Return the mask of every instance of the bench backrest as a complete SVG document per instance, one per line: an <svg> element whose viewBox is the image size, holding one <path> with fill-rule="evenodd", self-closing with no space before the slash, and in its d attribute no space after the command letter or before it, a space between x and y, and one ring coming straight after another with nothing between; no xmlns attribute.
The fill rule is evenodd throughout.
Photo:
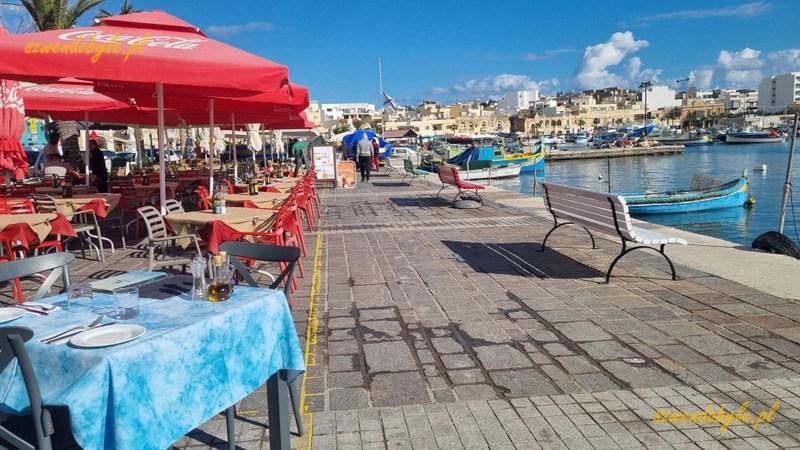
<svg viewBox="0 0 800 450"><path fill-rule="evenodd" d="M459 182L458 170L454 167L439 165L437 168L439 178L442 183L457 185Z"/></svg>
<svg viewBox="0 0 800 450"><path fill-rule="evenodd" d="M626 202L622 196L577 188L569 186L546 182L542 184L545 203L551 213L557 218L575 223L592 230L612 235L618 235L617 226L619 227L619 231L626 239L634 240L635 236ZM615 227L615 217L617 223Z"/></svg>
<svg viewBox="0 0 800 450"><path fill-rule="evenodd" d="M403 160L404 164L404 169L408 172L412 172L414 168L413 165L412 161L409 159L405 159Z"/></svg>

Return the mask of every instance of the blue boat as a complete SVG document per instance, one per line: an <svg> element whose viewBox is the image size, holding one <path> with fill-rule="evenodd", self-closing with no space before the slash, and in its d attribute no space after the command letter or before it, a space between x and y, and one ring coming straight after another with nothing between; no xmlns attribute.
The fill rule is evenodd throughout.
<svg viewBox="0 0 800 450"><path fill-rule="evenodd" d="M736 180L721 184L714 182L715 178L696 174L692 181L692 189L663 192L653 192L625 193L621 194L625 199L631 214L659 214L695 212L734 207L741 207L752 202L749 192L749 180L744 176Z"/></svg>
<svg viewBox="0 0 800 450"><path fill-rule="evenodd" d="M545 153L539 149L533 152L514 153L508 154L504 148L497 145L474 143L469 147L451 158L446 159L440 154L433 154L423 160L419 167L424 170L436 172L435 166L444 162L451 165L466 167L467 163L470 168L474 167L479 168L485 167L490 162L493 167L512 166L520 165L520 173L532 172L543 173L545 166ZM456 139L451 138L449 141L459 143Z"/></svg>

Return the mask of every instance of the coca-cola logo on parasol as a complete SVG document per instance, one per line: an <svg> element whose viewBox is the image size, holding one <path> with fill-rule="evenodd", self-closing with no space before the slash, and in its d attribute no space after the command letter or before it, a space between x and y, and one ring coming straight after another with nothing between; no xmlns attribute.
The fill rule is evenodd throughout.
<svg viewBox="0 0 800 450"><path fill-rule="evenodd" d="M113 44L126 44L132 46L163 47L171 49L186 50L194 49L201 43L207 41L204 39L189 39L172 36L150 36L149 33L144 36L137 36L106 33L99 31L79 31L64 33L59 35L59 39L69 41L90 41Z"/></svg>
<svg viewBox="0 0 800 450"><path fill-rule="evenodd" d="M292 108L288 106L285 106L273 105L273 112L280 113L292 113Z"/></svg>
<svg viewBox="0 0 800 450"><path fill-rule="evenodd" d="M61 94L82 95L86 95L88 96L96 94L92 89L80 88L75 88L44 86L32 86L23 89L27 92L35 92L56 93Z"/></svg>
<svg viewBox="0 0 800 450"><path fill-rule="evenodd" d="M0 83L0 109L16 109L20 114L24 114L24 106L23 99L19 94L19 85L15 82L7 81L3 83Z"/></svg>

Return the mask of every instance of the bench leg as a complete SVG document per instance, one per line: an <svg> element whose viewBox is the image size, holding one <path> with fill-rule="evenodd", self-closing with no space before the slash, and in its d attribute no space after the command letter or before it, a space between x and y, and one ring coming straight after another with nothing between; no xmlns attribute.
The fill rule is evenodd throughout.
<svg viewBox="0 0 800 450"><path fill-rule="evenodd" d="M607 285L610 281L611 272L619 260L625 255L633 251L638 249L647 250L651 250L655 251L663 256L667 261L670 267L672 278L672 280L676 280L676 272L673 264L670 258L664 253L665 244L661 244L660 249L646 246L641 246L633 247L625 249L624 247L620 254L614 259L607 272L606 277L606 283Z"/></svg>
<svg viewBox="0 0 800 450"><path fill-rule="evenodd" d="M553 232L558 228L565 225L575 224L572 222L562 222L564 223L557 224L547 233L542 243L541 248L538 252L544 252L546 242L552 232ZM596 249L595 241L593 236L589 230L582 226L581 226L589 235L591 239L592 243L592 249Z"/></svg>
<svg viewBox="0 0 800 450"><path fill-rule="evenodd" d="M440 195L441 191L445 189L448 185L444 184L443 184L442 188L437 192L436 197L437 198L439 198L439 193Z"/></svg>

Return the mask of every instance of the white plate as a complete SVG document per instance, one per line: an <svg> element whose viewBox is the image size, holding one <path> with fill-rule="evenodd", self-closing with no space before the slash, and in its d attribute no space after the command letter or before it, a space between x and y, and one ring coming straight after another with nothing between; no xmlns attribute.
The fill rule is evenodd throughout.
<svg viewBox="0 0 800 450"><path fill-rule="evenodd" d="M8 322L16 319L24 315L27 312L21 308L9 307L0 309L0 323Z"/></svg>
<svg viewBox="0 0 800 450"><path fill-rule="evenodd" d="M78 347L89 348L102 347L115 345L127 342L135 339L144 334L146 330L143 326L132 324L116 324L100 328L88 330L80 333L72 337L69 342L73 345Z"/></svg>

